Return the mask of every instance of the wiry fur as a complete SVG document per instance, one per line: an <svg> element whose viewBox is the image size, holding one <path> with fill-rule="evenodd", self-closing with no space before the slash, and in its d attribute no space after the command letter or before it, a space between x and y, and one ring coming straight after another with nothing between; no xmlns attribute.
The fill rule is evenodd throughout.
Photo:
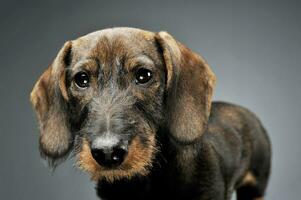
<svg viewBox="0 0 301 200"><path fill-rule="evenodd" d="M64 159L73 151L79 168L88 173L97 184L97 193L103 199L109 200L122 199L144 200L153 199L173 199L230 200L233 192L237 191L237 200L252 200L263 199L269 178L271 161L271 146L266 132L258 118L245 108L231 104L219 102L211 102L216 78L206 61L200 56L176 40L166 32L155 33L131 28L114 28L95 32L66 43L60 51L54 61L38 80L31 94L31 101L37 113L40 129L40 149L42 157L47 158L53 167ZM117 145L123 148L127 153L122 163L115 167L104 167L95 160L90 150L96 145L109 145ZM153 72L150 81L143 85L135 83L135 74L141 66ZM89 75L89 87L81 88L76 85L74 79L75 74L84 71Z"/></svg>
<svg viewBox="0 0 301 200"><path fill-rule="evenodd" d="M100 181L102 178L111 183L118 180L126 178L130 180L134 175L140 175L144 176L148 175L149 171L152 166L152 162L154 158L154 155L157 151L155 143L155 138L150 138L147 148L144 147L140 144L139 139L135 138L132 140L132 144L130 144L129 154L126 159L121 166L116 169L110 170L103 169L93 158L91 154L90 147L87 141L84 140L83 145L82 143L82 148L77 156L77 164L80 169L87 172L91 175L91 179L95 181Z"/></svg>

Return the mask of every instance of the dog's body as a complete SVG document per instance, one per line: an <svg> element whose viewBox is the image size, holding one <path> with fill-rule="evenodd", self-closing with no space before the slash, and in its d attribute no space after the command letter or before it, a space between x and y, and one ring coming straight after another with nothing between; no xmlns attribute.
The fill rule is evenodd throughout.
<svg viewBox="0 0 301 200"><path fill-rule="evenodd" d="M215 77L207 63L199 56L164 32L155 33L129 28L115 28L96 32L65 44L52 64L35 85L31 96L41 127L40 148L42 156L48 159L50 164L55 165L66 157L74 149L80 168L89 173L98 184L97 190L100 197L105 200L126 199L172 199L229 200L233 192L237 190L237 199L243 200L263 198L269 177L271 152L269 140L263 127L255 115L242 107L220 102L211 103Z"/></svg>
<svg viewBox="0 0 301 200"><path fill-rule="evenodd" d="M233 192L237 190L238 199L246 200L251 199L255 199L263 196L268 181L270 165L270 145L265 131L258 119L249 111L241 107L234 105L221 102L213 102L208 127L202 138L201 138L193 144L185 145L179 145L171 139L164 136L169 135L163 130L159 133L161 137L159 140L163 147L161 153L157 159L158 163L153 168L149 176L140 177L130 181L126 179L110 184L104 181L98 182L98 194L105 199L203 199L211 200L218 199L230 199Z"/></svg>

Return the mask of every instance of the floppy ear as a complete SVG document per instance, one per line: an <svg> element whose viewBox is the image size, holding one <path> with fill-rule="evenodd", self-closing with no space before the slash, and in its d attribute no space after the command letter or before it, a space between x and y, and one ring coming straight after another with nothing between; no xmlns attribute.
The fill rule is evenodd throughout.
<svg viewBox="0 0 301 200"><path fill-rule="evenodd" d="M72 146L72 136L70 130L67 112L66 102L68 99L65 82L65 68L71 63L71 50L72 46L71 42L66 42L51 65L48 68L42 75L36 83L31 93L31 101L36 112L40 128L40 138L39 140L41 156L47 159L51 166L55 166L57 162L68 155Z"/></svg>
<svg viewBox="0 0 301 200"><path fill-rule="evenodd" d="M163 52L163 57L166 65L167 81L167 97L166 101L167 107L167 126L171 135L176 141L184 143L189 143L200 137L205 130L207 126L208 119L210 114L212 94L215 81L215 76L208 65L203 58L175 40L172 36L165 32L160 32L155 35L157 41Z"/></svg>

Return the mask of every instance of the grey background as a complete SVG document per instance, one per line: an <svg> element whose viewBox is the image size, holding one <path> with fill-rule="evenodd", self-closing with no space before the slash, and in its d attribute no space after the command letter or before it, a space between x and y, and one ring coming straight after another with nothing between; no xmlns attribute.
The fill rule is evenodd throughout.
<svg viewBox="0 0 301 200"><path fill-rule="evenodd" d="M124 26L137 27L154 31L165 30L206 58L218 78L215 99L229 101L246 106L258 114L269 132L273 145L273 171L266 198L272 200L288 199L299 200L301 195L301 149L300 145L301 139L300 127L301 111L300 77L301 38L301 1L268 1L260 0L246 1L242 0L232 1L150 1L88 1L80 3L73 1L11 1L1 2L0 11L0 67L1 71L0 100L0 199L25 200L41 199L46 200L60 199L87 200L97 199L94 190L94 185L87 176L73 167L72 161L66 162L53 173L44 165L38 154L38 128L29 100L29 94L33 85L39 76L46 68L66 40L74 39L84 34L100 29L116 26Z"/></svg>

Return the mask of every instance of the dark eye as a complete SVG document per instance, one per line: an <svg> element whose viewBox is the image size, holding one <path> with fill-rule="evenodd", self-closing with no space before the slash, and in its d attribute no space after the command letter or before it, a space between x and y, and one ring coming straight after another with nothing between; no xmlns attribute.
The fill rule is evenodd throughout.
<svg viewBox="0 0 301 200"><path fill-rule="evenodd" d="M149 70L145 68L140 68L136 71L135 78L136 78L135 82L138 84L144 84L148 82L152 77L152 72Z"/></svg>
<svg viewBox="0 0 301 200"><path fill-rule="evenodd" d="M74 80L77 86L81 88L87 88L89 85L89 77L87 73L85 72L79 72L74 76Z"/></svg>

